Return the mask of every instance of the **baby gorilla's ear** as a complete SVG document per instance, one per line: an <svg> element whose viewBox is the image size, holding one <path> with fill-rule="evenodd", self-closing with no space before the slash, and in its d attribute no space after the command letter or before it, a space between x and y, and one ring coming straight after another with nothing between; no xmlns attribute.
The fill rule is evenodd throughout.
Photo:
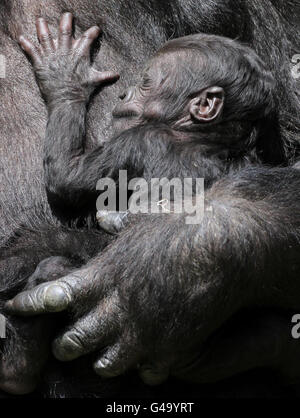
<svg viewBox="0 0 300 418"><path fill-rule="evenodd" d="M189 111L192 119L196 120L200 122L210 122L214 121L221 115L224 104L224 96L225 96L223 88L214 86L204 90L198 95L190 101L189 107Z"/></svg>

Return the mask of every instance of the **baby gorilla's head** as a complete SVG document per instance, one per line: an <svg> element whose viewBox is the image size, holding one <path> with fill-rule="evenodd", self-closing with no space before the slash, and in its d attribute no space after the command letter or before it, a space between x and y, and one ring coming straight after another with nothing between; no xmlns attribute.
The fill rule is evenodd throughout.
<svg viewBox="0 0 300 418"><path fill-rule="evenodd" d="M241 121L253 122L266 118L274 109L273 97L274 85L274 79L261 60L253 50L233 40L217 36L197 34L173 40L165 44L149 62L142 75L141 83L131 88L124 94L122 102L115 109L113 113L116 130L120 131L141 123L150 122L157 122L166 124L174 130L194 132L231 121Z"/></svg>

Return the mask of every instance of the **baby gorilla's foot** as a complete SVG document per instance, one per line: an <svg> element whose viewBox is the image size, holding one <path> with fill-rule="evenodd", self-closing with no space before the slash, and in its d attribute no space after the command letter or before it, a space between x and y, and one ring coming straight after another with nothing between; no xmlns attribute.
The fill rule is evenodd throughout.
<svg viewBox="0 0 300 418"><path fill-rule="evenodd" d="M109 233L114 235L117 234L127 226L129 222L128 216L128 212L114 212L103 210L97 212L97 220L100 227L105 231Z"/></svg>
<svg viewBox="0 0 300 418"><path fill-rule="evenodd" d="M41 373L45 365L51 350L51 342L53 338L58 317L46 315L45 316L27 319L11 317L8 320L7 339L3 340L4 344L2 351L0 366L0 390L14 394L26 394L34 391L40 379ZM55 280L69 273L76 267L70 260L64 257L51 257L40 262L35 271L29 278L25 289L29 290L35 286L46 281L50 281Z"/></svg>
<svg viewBox="0 0 300 418"><path fill-rule="evenodd" d="M58 39L53 39L49 30L48 25L45 19L39 18L36 23L37 33L40 45L36 46L22 35L20 36L19 41L20 45L32 60L39 86L46 101L49 104L60 99L62 95L67 97L71 100L80 100L87 101L95 87L107 82L112 82L117 80L119 75L111 71L101 72L92 67L90 60L90 50L91 46L100 33L100 28L95 26L87 30L80 38L75 40L72 35L72 27L73 17L71 13L65 13L62 17L60 22Z"/></svg>
<svg viewBox="0 0 300 418"><path fill-rule="evenodd" d="M28 290L33 288L38 285L46 281L52 281L63 276L71 271L78 266L71 260L65 257L59 256L55 256L44 259L40 262L36 268L35 272L29 277L27 284L24 290Z"/></svg>

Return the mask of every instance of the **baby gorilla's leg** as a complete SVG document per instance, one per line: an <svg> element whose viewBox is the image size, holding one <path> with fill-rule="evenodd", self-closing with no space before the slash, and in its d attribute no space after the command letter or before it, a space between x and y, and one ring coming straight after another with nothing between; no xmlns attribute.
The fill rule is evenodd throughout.
<svg viewBox="0 0 300 418"><path fill-rule="evenodd" d="M39 381L41 373L50 353L51 346L51 342L59 317L47 315L45 316L27 318L23 319L12 317L7 318L7 338L3 340L3 344L0 367L0 388L6 392L14 394L26 394L32 392L35 388ZM35 271L29 278L25 289L28 290L45 281L55 280L67 274L76 267L75 263L64 257L50 257L39 263Z"/></svg>

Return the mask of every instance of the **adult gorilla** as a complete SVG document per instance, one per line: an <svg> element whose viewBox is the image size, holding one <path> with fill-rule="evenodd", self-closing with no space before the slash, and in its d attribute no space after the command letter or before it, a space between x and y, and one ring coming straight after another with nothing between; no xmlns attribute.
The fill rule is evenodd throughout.
<svg viewBox="0 0 300 418"><path fill-rule="evenodd" d="M139 359L147 341L162 339L162 344L145 356L150 365L144 364L141 370L142 377L149 383L159 382L170 373L196 381L216 380L256 366L275 366L290 376L297 347L296 343L290 344L285 314L275 312L261 317L261 328L248 332L230 333L220 337L225 344L224 352L218 353L218 345L204 351L198 362L200 345L234 313L241 307L259 305L296 309L298 305L296 281L298 248L296 242L299 224L293 212L298 206L294 203L299 184L296 170L279 171L271 169L252 172L247 178L229 178L215 188L211 200L216 203L216 217L213 228L204 229L200 235L188 230L182 220L176 218L176 228L158 217L130 229L113 244L103 256L96 258L76 275L67 292L53 295L55 310L75 306L79 299L85 311L96 308L91 299L80 300L82 293L77 290L85 276L99 274L111 296L106 306L107 324L121 320L121 331L127 331L123 341L110 348L96 364L97 371L103 375L117 375ZM3 243L1 281L3 302L13 295L23 286L39 261L49 256L82 254L82 233L64 230L51 215L46 202L40 170L40 146L46 116L40 114L41 103L36 90L32 92L32 75L14 42L21 30L32 34L34 16L42 15L55 24L62 7L74 11L81 31L105 20L106 28L102 51L94 58L109 68L124 68L124 84L131 85L130 74L135 73L145 57L171 36L175 37L201 31L239 38L251 44L274 70L278 92L278 112L275 136L280 139L276 161L266 161L272 164L292 164L297 157L299 128L296 118L299 104L289 70L289 58L297 51L296 36L296 6L295 2L223 1L205 2L181 1L161 4L155 1L137 3L137 22L129 12L127 2L111 2L94 8L78 0L75 11L66 1L43 10L34 2L27 9L25 3L4 2L1 6L3 36L1 43L4 54L20 66L8 72L8 78L2 83L5 105L15 89L19 94L10 101L12 120L7 118L7 108L2 111L3 123L2 144L4 155L1 173L5 192L1 197ZM186 325L186 336L182 327L180 336L188 342L169 355L178 335L166 331L170 325L168 318L179 313L178 298L182 295L180 286L172 293L165 292L164 281L170 274L179 279L189 277L191 266L196 276L201 273L214 278L210 286L204 283L200 299L192 300L190 311L185 308L179 322ZM92 144L97 132L105 130L107 108L121 84L106 90L94 101L90 111L88 141ZM26 380L34 349L32 344L18 355L25 357L25 372L19 376L8 361L2 372L5 390L25 392L31 389ZM82 264L97 251L97 242L93 235L86 245L85 253L70 266L64 265L60 273ZM37 300L35 290L32 311L47 311L49 292L42 292ZM87 326L81 337L83 345L95 337L93 327ZM196 254L200 263L191 265L190 257L185 258L185 244ZM193 326L201 330L201 339L190 339ZM151 286L136 286L138 277L144 277ZM264 155L274 155L271 144L265 144ZM250 344L252 349L247 355L236 351ZM136 325L134 332L122 325L131 321ZM226 242L227 252L221 251L216 242ZM24 237L33 245L29 252L25 250ZM229 203L226 196L239 200L240 205ZM153 329L153 313L161 325ZM138 253L144 255L143 267L138 262ZM284 245L292 245L294 251L284 251ZM185 288L190 301L192 286ZM150 240L145 243L144 232L150 233ZM12 332L17 320L11 318ZM151 305L153 294L156 299L153 310ZM233 229L234 218L241 220ZM124 317L124 306L131 308ZM31 308L25 299L24 310ZM229 209L233 217L224 216ZM125 251L129 241L131 252ZM24 230L33 227L34 233ZM121 273L119 266L127 266ZM163 243L160 232L165 232ZM4 347L6 356L10 349Z"/></svg>

